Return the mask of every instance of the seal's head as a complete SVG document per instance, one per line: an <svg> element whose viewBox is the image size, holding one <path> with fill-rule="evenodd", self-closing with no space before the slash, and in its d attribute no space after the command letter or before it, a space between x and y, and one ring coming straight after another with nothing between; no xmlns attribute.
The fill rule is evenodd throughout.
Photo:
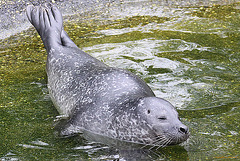
<svg viewBox="0 0 240 161"><path fill-rule="evenodd" d="M189 135L189 130L187 126L182 123L179 119L178 114L176 110L171 103L163 99L155 97L147 97L142 99L141 99L138 105L138 112L142 119L146 121L146 122L150 127L152 131L150 135L151 135L152 140L147 144L150 144L160 146L173 145L181 143L187 140L190 134Z"/></svg>

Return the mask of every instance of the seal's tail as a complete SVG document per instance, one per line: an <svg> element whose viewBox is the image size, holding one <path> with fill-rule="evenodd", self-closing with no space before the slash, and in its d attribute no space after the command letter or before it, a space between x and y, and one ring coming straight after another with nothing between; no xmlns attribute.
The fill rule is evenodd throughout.
<svg viewBox="0 0 240 161"><path fill-rule="evenodd" d="M27 7L27 16L32 25L34 26L41 37L42 40L46 49L49 51L51 48L59 45L72 47L76 47L76 46L68 36L66 32L63 29L63 21L62 16L60 12L55 6L49 5L45 5L45 7L41 6L35 6L31 5Z"/></svg>

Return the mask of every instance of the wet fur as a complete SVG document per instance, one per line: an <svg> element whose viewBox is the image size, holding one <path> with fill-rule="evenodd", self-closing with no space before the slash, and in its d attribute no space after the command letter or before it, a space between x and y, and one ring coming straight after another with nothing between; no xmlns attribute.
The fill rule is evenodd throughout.
<svg viewBox="0 0 240 161"><path fill-rule="evenodd" d="M69 117L60 134L68 136L86 130L101 135L116 139L137 143L161 147L174 144L178 144L186 140L189 135L188 128L179 121L177 112L173 106L165 100L156 97L148 85L135 75L128 71L116 68L110 67L82 51L77 47L64 30L62 16L59 10L55 7L51 5L43 6L27 6L27 15L29 20L33 25L41 37L48 54L47 63L48 86L50 95L53 102L60 114Z"/></svg>

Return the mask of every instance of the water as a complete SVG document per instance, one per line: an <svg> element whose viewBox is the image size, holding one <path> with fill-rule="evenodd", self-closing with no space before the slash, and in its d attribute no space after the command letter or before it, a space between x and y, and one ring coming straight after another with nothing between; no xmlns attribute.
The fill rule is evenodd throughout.
<svg viewBox="0 0 240 161"><path fill-rule="evenodd" d="M56 2L64 14L65 29L77 45L83 50L111 66L127 69L136 74L148 83L156 95L170 101L178 109L182 122L189 126L191 134L190 140L180 145L168 147L161 149L144 149L105 138L91 136L91 134L84 134L85 138L80 136L67 138L59 138L55 136L53 127L54 121L58 115L48 95L47 86L47 78L45 72L46 52L39 37L33 28L29 28L30 24L28 24L24 15L24 7L19 7L20 13L21 24L16 32L13 26L1 27L0 54L1 71L0 76L1 91L0 102L0 160L62 160L66 159L73 160L134 160L187 160L239 160L240 156L239 132L240 104L239 98L240 84L240 46L240 1L187 1L183 2L179 1L129 1L101 2L87 1L81 2L75 1L69 10L70 2L62 2Z"/></svg>

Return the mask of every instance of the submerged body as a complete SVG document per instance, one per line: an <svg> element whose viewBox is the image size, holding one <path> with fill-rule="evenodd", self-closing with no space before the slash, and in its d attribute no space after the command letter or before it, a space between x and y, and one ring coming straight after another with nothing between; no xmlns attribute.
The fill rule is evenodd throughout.
<svg viewBox="0 0 240 161"><path fill-rule="evenodd" d="M47 61L47 71L49 92L52 100L59 113L68 117L68 120L62 131L62 135L70 135L81 132L81 130L86 130L101 135L121 140L137 143L148 144L156 146L164 146L174 144L178 144L186 140L189 136L188 128L179 121L177 112L173 106L165 100L156 97L147 84L135 75L128 71L116 68L110 67L82 51L74 44L63 29L62 18L61 14L57 8L52 6L47 7L35 6L28 6L27 13L29 19L40 35L48 54Z"/></svg>

